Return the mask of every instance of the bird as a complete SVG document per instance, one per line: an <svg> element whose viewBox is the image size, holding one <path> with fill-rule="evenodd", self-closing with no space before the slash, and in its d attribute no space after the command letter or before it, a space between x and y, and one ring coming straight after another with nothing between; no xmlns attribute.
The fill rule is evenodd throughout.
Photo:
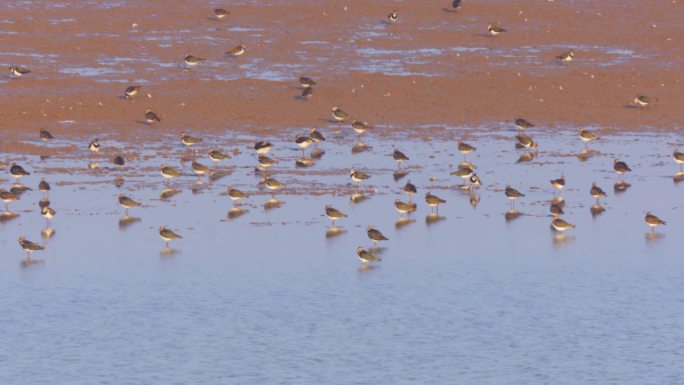
<svg viewBox="0 0 684 385"><path fill-rule="evenodd" d="M491 23L487 25L487 29L490 35L495 36L507 31L504 29L494 24Z"/></svg>
<svg viewBox="0 0 684 385"><path fill-rule="evenodd" d="M645 216L645 221L647 224L651 229L651 231L655 231L655 228L660 225L664 225L667 223L654 215L650 212L647 212Z"/></svg>
<svg viewBox="0 0 684 385"><path fill-rule="evenodd" d="M263 184L264 182L265 187L271 191L272 195L275 194L275 191L280 189L284 187L286 185L282 183L273 178L269 175L265 175L263 179Z"/></svg>
<svg viewBox="0 0 684 385"><path fill-rule="evenodd" d="M143 86L137 85L131 85L126 88L124 92L124 98L127 99L132 99L138 94L142 87Z"/></svg>
<svg viewBox="0 0 684 385"><path fill-rule="evenodd" d="M553 228L557 231L562 233L563 232L569 229L574 228L576 226L564 220L559 217L554 217L551 224Z"/></svg>
<svg viewBox="0 0 684 385"><path fill-rule="evenodd" d="M279 162L265 155L261 154L258 155L258 161L259 167L262 171L278 163Z"/></svg>
<svg viewBox="0 0 684 385"><path fill-rule="evenodd" d="M155 112L148 108L145 112L145 119L148 124L151 124L155 122L161 122L161 120Z"/></svg>
<svg viewBox="0 0 684 385"><path fill-rule="evenodd" d="M393 158L397 163L398 167L401 167L401 163L402 163L409 160L409 159L404 153L397 149L394 149L392 156Z"/></svg>
<svg viewBox="0 0 684 385"><path fill-rule="evenodd" d="M622 177L624 173L632 171L627 165L626 163L617 159L615 159L613 168L620 178Z"/></svg>
<svg viewBox="0 0 684 385"><path fill-rule="evenodd" d="M246 193L234 188L228 188L227 190L227 194L234 203L235 203L241 199L249 198L249 194Z"/></svg>
<svg viewBox="0 0 684 385"><path fill-rule="evenodd" d="M219 20L231 15L231 12L228 11L222 8L215 8L213 11L215 17Z"/></svg>
<svg viewBox="0 0 684 385"><path fill-rule="evenodd" d="M254 144L254 148L258 155L263 155L267 153L273 148L273 146L270 142L262 141L258 141Z"/></svg>
<svg viewBox="0 0 684 385"><path fill-rule="evenodd" d="M576 50L572 49L557 56L556 55L556 59L560 60L562 62L569 62L573 60L575 55L575 51Z"/></svg>
<svg viewBox="0 0 684 385"><path fill-rule="evenodd" d="M598 204L601 197L606 197L607 195L594 181L590 190L590 195L594 198L596 199L596 204Z"/></svg>
<svg viewBox="0 0 684 385"><path fill-rule="evenodd" d="M564 175L561 175L561 177L550 181L551 185L557 190L561 190L565 187L565 183L566 183Z"/></svg>
<svg viewBox="0 0 684 385"><path fill-rule="evenodd" d="M298 135L295 139L295 142L297 145L302 151L302 155L304 155L304 153L305 149L311 145L314 141L313 139L307 136L302 135Z"/></svg>
<svg viewBox="0 0 684 385"><path fill-rule="evenodd" d="M231 156L228 154L220 150L211 148L208 152L209 157L212 161L213 162L219 162L223 160L230 160Z"/></svg>
<svg viewBox="0 0 684 385"><path fill-rule="evenodd" d="M460 167L455 171L451 172L450 175L462 177L460 178L464 179L468 179L474 174L474 170L472 168L468 167Z"/></svg>
<svg viewBox="0 0 684 385"><path fill-rule="evenodd" d="M330 205L326 205L325 208L325 213L327 217L331 220L333 229L335 226L335 221L338 219L347 217L347 214L346 214L335 208Z"/></svg>
<svg viewBox="0 0 684 385"><path fill-rule="evenodd" d="M332 108L332 116L335 121L339 122L347 120L351 117L345 112L339 108L335 106L333 107Z"/></svg>
<svg viewBox="0 0 684 385"><path fill-rule="evenodd" d="M41 192L48 194L51 189L51 187L49 183L43 179L41 179L41 180L38 187Z"/></svg>
<svg viewBox="0 0 684 385"><path fill-rule="evenodd" d="M515 120L515 124L516 126L519 130L523 130L529 128L535 127L535 125L526 120L522 118L518 118Z"/></svg>
<svg viewBox="0 0 684 385"><path fill-rule="evenodd" d="M600 139L600 137L587 130L584 128L579 128L578 136L584 143L585 141L585 147L589 142Z"/></svg>
<svg viewBox="0 0 684 385"><path fill-rule="evenodd" d="M159 234L161 238L165 243L167 249L169 246L169 242L173 240L182 239L182 236L169 229L162 225L159 229Z"/></svg>
<svg viewBox="0 0 684 385"><path fill-rule="evenodd" d="M410 180L404 185L403 190L409 197L409 198L413 195L417 193L417 188Z"/></svg>
<svg viewBox="0 0 684 385"><path fill-rule="evenodd" d="M300 77L299 79L299 83L301 87L306 88L310 88L317 84L314 80L308 77Z"/></svg>
<svg viewBox="0 0 684 385"><path fill-rule="evenodd" d="M476 149L476 148L469 144L465 142L461 141L458 145L458 149L464 156L464 160L466 156L467 155L477 150Z"/></svg>
<svg viewBox="0 0 684 385"><path fill-rule="evenodd" d="M188 53L189 54L185 54L183 59L186 66L190 66L190 67L198 65L198 64L206 59L192 55Z"/></svg>
<svg viewBox="0 0 684 385"><path fill-rule="evenodd" d="M114 157L113 160L114 165L118 168L122 168L125 164L125 159L122 155L118 155Z"/></svg>
<svg viewBox="0 0 684 385"><path fill-rule="evenodd" d="M415 211L416 207L412 202L404 202L399 199L395 199L394 206L397 212L399 212L402 216L405 214Z"/></svg>
<svg viewBox="0 0 684 385"><path fill-rule="evenodd" d="M309 132L309 136L315 143L319 143L320 142L325 141L325 138L320 131L319 131L315 128L311 127Z"/></svg>
<svg viewBox="0 0 684 385"><path fill-rule="evenodd" d="M174 167L166 165L161 165L160 168L160 172L161 176L167 180L173 179L172 178L180 176L180 172Z"/></svg>
<svg viewBox="0 0 684 385"><path fill-rule="evenodd" d="M478 175L474 173L473 173L469 179L470 186L473 187L478 187L480 186L482 182Z"/></svg>
<svg viewBox="0 0 684 385"><path fill-rule="evenodd" d="M363 247L358 247L357 249L357 253L359 260L363 263L377 262L381 262L383 260L379 257L377 257L364 249Z"/></svg>
<svg viewBox="0 0 684 385"><path fill-rule="evenodd" d="M18 237L18 241L20 245L23 250L27 255L27 259L31 260L31 253L35 252L36 251L44 250L45 248L44 246L36 244L28 240L23 236Z"/></svg>
<svg viewBox="0 0 684 385"><path fill-rule="evenodd" d="M524 134L520 134L515 137L517 141L516 146L522 148L531 148L535 149L539 146L538 145L532 138Z"/></svg>
<svg viewBox="0 0 684 385"><path fill-rule="evenodd" d="M41 129L39 133L39 136L41 140L46 141L53 140L54 138L54 137L49 131L45 129Z"/></svg>
<svg viewBox="0 0 684 385"><path fill-rule="evenodd" d="M47 220L48 224L49 222L56 214L55 210L48 206L46 207L41 208L41 215Z"/></svg>
<svg viewBox="0 0 684 385"><path fill-rule="evenodd" d="M428 206L434 211L435 207L438 212L439 205L446 203L446 200L445 200L434 195L430 192L426 192L425 197L425 201Z"/></svg>
<svg viewBox="0 0 684 385"><path fill-rule="evenodd" d="M15 66L10 66L8 70L11 76L19 77L28 74L32 72L28 69L23 67Z"/></svg>
<svg viewBox="0 0 684 385"><path fill-rule="evenodd" d="M19 195L10 191L8 191L4 189L0 189L0 198L5 204L5 209L8 213L9 211L9 204L12 202L19 200Z"/></svg>
<svg viewBox="0 0 684 385"><path fill-rule="evenodd" d="M241 44L225 52L225 55L234 57L238 57L244 54L246 50L246 48L245 44Z"/></svg>
<svg viewBox="0 0 684 385"><path fill-rule="evenodd" d="M359 136L368 130L368 123L362 121L354 120L351 125L353 129Z"/></svg>
<svg viewBox="0 0 684 385"><path fill-rule="evenodd" d="M125 209L125 215L128 216L128 210L133 207L136 207L141 205L140 203L122 194L119 194L118 197L119 204Z"/></svg>
<svg viewBox="0 0 684 385"><path fill-rule="evenodd" d="M203 140L202 138L196 137L189 135L184 132L182 132L180 136L180 142L184 145L189 147L195 144L202 142Z"/></svg>
<svg viewBox="0 0 684 385"><path fill-rule="evenodd" d="M398 15L397 10L395 10L388 14L387 18L389 22L389 23L393 23L397 21L398 19Z"/></svg>
<svg viewBox="0 0 684 385"><path fill-rule="evenodd" d="M89 144L88 148L90 152L96 153L100 151L101 146L98 139L96 138L89 143Z"/></svg>
<svg viewBox="0 0 684 385"><path fill-rule="evenodd" d="M350 176L353 182L358 183L362 181L370 178L370 175L367 174L363 172L356 170L352 167L350 170Z"/></svg>
<svg viewBox="0 0 684 385"><path fill-rule="evenodd" d="M28 171L26 171L22 166L15 164L17 163L12 163L11 167L10 168L10 174L18 180L22 177L31 175Z"/></svg>
<svg viewBox="0 0 684 385"><path fill-rule="evenodd" d="M505 191L504 190L506 197L510 200L511 206L512 208L514 204L514 201L521 197L524 197L525 195L516 189L509 186L506 186Z"/></svg>
<svg viewBox="0 0 684 385"><path fill-rule="evenodd" d="M682 164L684 164L684 153L680 152L677 148L675 151L674 149L672 156L676 163L680 165L680 171L682 167Z"/></svg>
<svg viewBox="0 0 684 385"><path fill-rule="evenodd" d="M374 244L378 244L376 243L380 241L390 240L384 234L372 226L368 226L367 229L367 235L369 239L373 241Z"/></svg>
<svg viewBox="0 0 684 385"><path fill-rule="evenodd" d="M650 97L643 95L638 95L634 98L633 103L638 106L643 107L647 106L652 103L652 99Z"/></svg>
<svg viewBox="0 0 684 385"><path fill-rule="evenodd" d="M191 168L194 173L200 178L204 175L210 172L210 169L206 166L198 162L194 161L193 161L191 165Z"/></svg>

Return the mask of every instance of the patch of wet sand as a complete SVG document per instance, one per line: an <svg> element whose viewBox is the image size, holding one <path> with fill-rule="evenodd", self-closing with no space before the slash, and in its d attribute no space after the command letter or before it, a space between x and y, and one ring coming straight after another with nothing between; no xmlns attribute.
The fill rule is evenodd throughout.
<svg viewBox="0 0 684 385"><path fill-rule="evenodd" d="M448 2L401 4L399 23L389 26L382 23L391 7L383 2L352 1L317 4L284 2L266 5L238 4L231 7L232 16L222 21L211 20L211 8L182 3L161 7L144 1L119 8L90 3L66 8L28 2L11 2L3 17L0 38L8 64L26 65L35 72L19 79L0 78L1 94L0 130L4 137L2 151L31 152L10 133L35 131L47 125L58 136L74 138L113 135L122 140L157 141L161 132L247 132L257 135L271 135L291 127L330 126L330 107L339 106L357 118L398 130L417 130L428 125L504 126L520 115L543 127L594 125L616 127L621 130L650 129L676 130L683 118L680 106L684 100L679 70L682 66L682 4L666 2L645 5L641 2L507 2L469 3L455 14L441 10ZM297 76L309 75L319 83L309 101L298 100ZM656 104L646 109L625 108L637 93L657 98ZM189 51L208 60L191 70L182 68L182 56ZM142 94L133 101L120 99L125 87L136 82L143 85ZM148 127L140 123L145 109L150 107L162 117L162 123ZM570 48L578 49L576 61L561 66L552 58ZM510 31L495 38L484 36L486 23L495 21ZM226 58L222 53L244 41L248 53L237 59ZM38 8L42 18L30 16Z"/></svg>

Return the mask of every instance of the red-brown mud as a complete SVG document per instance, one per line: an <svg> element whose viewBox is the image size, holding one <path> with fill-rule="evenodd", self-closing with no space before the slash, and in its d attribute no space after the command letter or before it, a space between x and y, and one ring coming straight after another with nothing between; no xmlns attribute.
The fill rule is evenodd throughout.
<svg viewBox="0 0 684 385"><path fill-rule="evenodd" d="M541 127L596 125L621 130L678 130L684 119L684 88L681 82L684 29L684 5L678 1L466 1L458 12L446 12L451 1L326 1L230 2L224 6L233 14L220 22L211 18L214 2L175 1L130 1L106 7L106 2L73 2L60 8L58 2L9 2L0 15L0 43L5 65L23 65L34 71L26 77L0 79L2 152L28 152L33 148L19 142L46 125L55 136L77 139L111 135L123 140L158 141L157 132L241 132L271 136L286 128L330 126L330 107L338 105L353 116L393 130L410 130L429 125L472 126L508 126L517 117L524 117ZM298 100L298 76L310 76L319 83L309 101ZM645 109L626 107L637 94L649 95L658 101ZM194 69L180 69L185 52L208 59ZM160 114L163 122L149 127L141 123L146 107ZM576 60L566 65L557 64L554 57L571 48L577 49ZM143 84L141 94L132 101L119 97L130 84ZM243 41L248 51L239 58L226 58L223 53ZM486 36L486 24L494 21L509 31L497 37ZM399 20L395 25L383 25L387 14L398 8ZM101 70L97 76L81 68ZM269 80L270 69L278 73Z"/></svg>

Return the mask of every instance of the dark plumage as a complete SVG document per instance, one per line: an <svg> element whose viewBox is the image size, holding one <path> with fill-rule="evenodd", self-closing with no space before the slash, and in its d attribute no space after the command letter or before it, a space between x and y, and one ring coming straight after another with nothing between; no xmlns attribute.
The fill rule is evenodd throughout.
<svg viewBox="0 0 684 385"><path fill-rule="evenodd" d="M315 81L308 77L300 77L299 80L300 85L303 87L308 88L312 87L317 84Z"/></svg>
<svg viewBox="0 0 684 385"><path fill-rule="evenodd" d="M228 11L222 8L217 8L213 10L214 14L217 19L222 19L226 17L231 15L231 12Z"/></svg>
<svg viewBox="0 0 684 385"><path fill-rule="evenodd" d="M614 162L614 169L618 175L621 175L627 172L628 172L632 171L625 162L615 159Z"/></svg>
<svg viewBox="0 0 684 385"><path fill-rule="evenodd" d="M317 142L325 141L325 138L320 131L319 131L315 128L310 128L309 136L313 141L319 143Z"/></svg>
<svg viewBox="0 0 684 385"><path fill-rule="evenodd" d="M535 125L526 120L522 118L518 118L515 120L515 124L518 129L523 130L525 129L534 127Z"/></svg>
<svg viewBox="0 0 684 385"><path fill-rule="evenodd" d="M388 239L388 238L378 230L371 226L367 226L367 234L368 238L372 240L375 244L379 241L389 240Z"/></svg>
<svg viewBox="0 0 684 385"><path fill-rule="evenodd" d="M27 253L27 258L30 259L30 254L35 251L43 250L46 248L45 247L34 243L26 239L25 237L21 236L18 240L19 243L21 248Z"/></svg>
<svg viewBox="0 0 684 385"><path fill-rule="evenodd" d="M39 136L41 140L46 141L53 140L54 138L54 137L49 131L45 129L41 129L39 133Z"/></svg>
<svg viewBox="0 0 684 385"><path fill-rule="evenodd" d="M151 110L152 109L147 109L145 112L145 118L148 123L160 122L161 120L156 113Z"/></svg>
<svg viewBox="0 0 684 385"><path fill-rule="evenodd" d="M27 176L31 174L27 171L21 166L14 163L13 162L10 168L10 174L16 178L18 179L24 176Z"/></svg>
<svg viewBox="0 0 684 385"><path fill-rule="evenodd" d="M357 254L359 259L364 263L374 262L378 262L382 261L382 259L372 254L361 247L357 247Z"/></svg>
<svg viewBox="0 0 684 385"><path fill-rule="evenodd" d="M124 93L124 97L127 99L131 99L138 94L142 87L143 86L137 85L133 85L126 88Z"/></svg>

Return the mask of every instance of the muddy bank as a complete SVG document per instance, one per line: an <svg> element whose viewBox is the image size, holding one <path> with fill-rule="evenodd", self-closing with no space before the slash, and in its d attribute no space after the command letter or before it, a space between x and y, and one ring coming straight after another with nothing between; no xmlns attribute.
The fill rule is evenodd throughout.
<svg viewBox="0 0 684 385"><path fill-rule="evenodd" d="M161 8L151 2L123 2L116 8L95 2L71 6L54 3L10 2L0 21L0 33L6 65L17 64L29 67L34 73L18 79L0 78L1 131L5 138L2 151L23 151L12 132L33 132L47 125L55 134L74 138L113 135L122 139L159 140L158 131L239 132L270 135L291 127L338 126L330 122L330 108L337 105L359 119L397 130L439 125L480 125L502 127L521 115L543 127L596 125L621 129L677 130L684 117L679 107L684 100L681 78L684 7L676 1L645 4L636 1L616 2L466 2L459 12L445 12L448 1L410 4L360 1L338 2L277 2L266 5L243 2L230 6L231 16L221 21L212 19L212 4L199 5L178 1ZM311 99L299 101L298 76L308 75L318 82ZM626 108L636 94L647 94L658 101L646 109ZM161 123L150 128L141 123L146 108L151 108L163 118ZM142 94L132 101L119 98L129 84L143 84ZM208 59L195 68L185 69L181 57L188 52ZM560 66L553 57L571 48L578 50L575 62ZM238 58L228 58L222 53L244 41L248 53ZM496 22L509 31L497 37L486 36L486 23ZM399 20L394 26L384 23L386 14L398 8Z"/></svg>

